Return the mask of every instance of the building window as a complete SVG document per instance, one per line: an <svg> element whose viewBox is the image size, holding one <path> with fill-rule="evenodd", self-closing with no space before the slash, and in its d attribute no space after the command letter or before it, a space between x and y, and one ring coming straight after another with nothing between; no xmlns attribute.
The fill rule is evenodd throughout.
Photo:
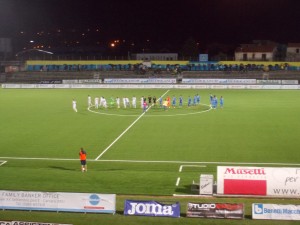
<svg viewBox="0 0 300 225"><path fill-rule="evenodd" d="M247 54L243 54L243 60L246 61L248 60Z"/></svg>
<svg viewBox="0 0 300 225"><path fill-rule="evenodd" d="M255 59L255 53L252 54L252 59Z"/></svg>
<svg viewBox="0 0 300 225"><path fill-rule="evenodd" d="M296 53L299 54L299 49L300 48L296 49Z"/></svg>
<svg viewBox="0 0 300 225"><path fill-rule="evenodd" d="M262 54L262 60L266 61L265 60L267 59L266 54Z"/></svg>

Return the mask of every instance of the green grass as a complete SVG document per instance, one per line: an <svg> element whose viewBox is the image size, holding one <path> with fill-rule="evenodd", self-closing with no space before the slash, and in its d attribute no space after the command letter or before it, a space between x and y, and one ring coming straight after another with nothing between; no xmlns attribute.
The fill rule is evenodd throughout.
<svg viewBox="0 0 300 225"><path fill-rule="evenodd" d="M182 95L186 101L189 95L200 94L202 106L177 108L166 111L159 108L152 108L143 116L117 141L108 149L98 161L94 161L110 144L142 114L142 109L117 109L97 110L100 114L89 112L87 108L87 95L111 97L136 96L139 102L141 96L160 96L168 90L156 89L102 89L64 90L0 89L0 116L1 120L0 139L0 159L8 162L0 167L0 190L57 191L66 192L111 193L118 194L117 203L117 215L105 215L34 212L0 211L0 220L23 220L80 224L104 224L198 224L202 222L206 224L296 224L295 222L251 221L251 202L266 202L300 204L299 200L226 199L172 198L172 194L195 194L191 189L191 183L198 180L201 173L216 175L216 166L229 162L233 165L240 163L263 164L274 163L270 166L278 166L278 163L293 164L289 167L299 167L300 103L300 92L287 90L170 90L166 95ZM203 220L183 218L177 219L139 217L126 217L122 215L123 203L126 198L137 199L146 199L166 201L180 201L184 217L187 202L244 202L246 206L246 219L242 221L222 220ZM211 110L206 112L210 93L225 97L225 105L223 109ZM88 151L88 173L81 173L78 154L80 146ZM78 114L72 111L72 98L76 98L78 105ZM182 165L201 165L207 166L186 168L180 173L178 168ZM135 160L144 162L119 162L110 160ZM175 187L176 179L181 176L180 186Z"/></svg>

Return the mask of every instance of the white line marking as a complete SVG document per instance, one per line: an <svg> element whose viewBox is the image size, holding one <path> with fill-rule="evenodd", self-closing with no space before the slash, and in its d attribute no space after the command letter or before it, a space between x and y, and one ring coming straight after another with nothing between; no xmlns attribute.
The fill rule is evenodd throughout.
<svg viewBox="0 0 300 225"><path fill-rule="evenodd" d="M182 166L183 168L182 164L179 169L179 172L182 172Z"/></svg>
<svg viewBox="0 0 300 225"><path fill-rule="evenodd" d="M180 177L178 177L176 182L176 186L178 186L180 181Z"/></svg>
<svg viewBox="0 0 300 225"><path fill-rule="evenodd" d="M106 149L102 151L102 153L98 156L97 156L95 160L97 160L103 156L111 147L112 146L128 131L140 118L144 116L147 111L150 110L151 106L152 107L152 105L148 107L146 111L141 114L135 121L120 134ZM169 91L168 89L161 97L168 93Z"/></svg>
<svg viewBox="0 0 300 225"><path fill-rule="evenodd" d="M206 167L206 165L181 165L179 169L179 172L182 172L184 166L185 167Z"/></svg>
<svg viewBox="0 0 300 225"><path fill-rule="evenodd" d="M2 161L0 164L1 167L3 165L8 162L6 161Z"/></svg>
<svg viewBox="0 0 300 225"><path fill-rule="evenodd" d="M215 165L213 164L222 165L268 165L289 166L300 166L300 164L298 163L265 163L245 162L241 162L243 163L237 162L205 162L179 161L156 161L136 160L89 160L89 159L86 161L97 162L114 162L135 163L159 163L180 164L206 164ZM55 161L79 161L79 159L56 158L39 158L19 157L0 157L0 159L4 159L25 160L36 160Z"/></svg>

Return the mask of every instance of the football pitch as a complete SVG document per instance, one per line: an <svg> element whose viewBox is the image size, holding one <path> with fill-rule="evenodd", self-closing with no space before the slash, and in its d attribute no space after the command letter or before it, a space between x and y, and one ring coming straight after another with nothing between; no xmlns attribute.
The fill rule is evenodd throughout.
<svg viewBox="0 0 300 225"><path fill-rule="evenodd" d="M118 194L117 211L121 214L124 199L129 198L148 199L161 200L181 201L170 196L177 195L186 196L196 194L191 188L192 182L199 182L199 174L213 174L216 179L216 167L222 165L266 166L277 167L300 167L300 118L300 92L291 90L205 90L183 89L30 89L0 89L0 116L1 120L0 139L0 190L105 193ZM7 220L16 218L31 220L35 218L44 222L59 222L83 224L84 218L91 220L88 224L120 224L155 224L194 224L202 222L209 224L274 224L274 221L255 221L249 220L251 214L250 203L256 201L247 199L205 199L193 198L193 202L239 202L248 204L245 221L234 221L194 219L181 218L180 220L151 218L132 218L126 219L121 215L84 215L63 213L59 216L54 213L0 211L0 219ZM139 104L141 96L177 97L176 107L171 107L165 110L158 105L149 105L145 113ZM109 99L128 97L131 101L132 96L137 96L137 108L123 108L122 103L120 109L109 103ZM87 108L87 95L93 98L104 96L108 101L108 109ZM87 151L88 161L88 172L82 173L80 169L79 152L81 146ZM224 108L211 109L209 100L210 94L224 97ZM192 97L197 94L201 95L200 105L187 107L188 96ZM72 110L72 99L76 99L78 112ZM299 200L286 200L285 203L299 204ZM282 200L262 200L266 202L282 203ZM180 94L184 100L183 106L178 105ZM185 205L182 205L182 213L185 214ZM285 222L279 224L289 224L293 222ZM181 200L186 203L186 199Z"/></svg>

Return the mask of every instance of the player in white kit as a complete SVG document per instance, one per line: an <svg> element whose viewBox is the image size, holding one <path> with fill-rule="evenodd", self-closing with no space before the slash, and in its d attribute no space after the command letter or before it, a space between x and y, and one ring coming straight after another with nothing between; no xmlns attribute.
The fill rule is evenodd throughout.
<svg viewBox="0 0 300 225"><path fill-rule="evenodd" d="M76 113L77 111L77 103L75 99L73 99L72 102L73 109Z"/></svg>
<svg viewBox="0 0 300 225"><path fill-rule="evenodd" d="M134 95L132 98L132 107L135 108L136 108L136 97Z"/></svg>
<svg viewBox="0 0 300 225"><path fill-rule="evenodd" d="M116 99L117 108L120 108L120 98L118 96Z"/></svg>
<svg viewBox="0 0 300 225"><path fill-rule="evenodd" d="M92 105L92 100L90 95L88 95L88 107L89 109Z"/></svg>
<svg viewBox="0 0 300 225"><path fill-rule="evenodd" d="M124 97L123 100L123 106L125 109L127 105L126 102L126 97Z"/></svg>
<svg viewBox="0 0 300 225"><path fill-rule="evenodd" d="M98 109L99 107L99 97L95 97L95 108Z"/></svg>

